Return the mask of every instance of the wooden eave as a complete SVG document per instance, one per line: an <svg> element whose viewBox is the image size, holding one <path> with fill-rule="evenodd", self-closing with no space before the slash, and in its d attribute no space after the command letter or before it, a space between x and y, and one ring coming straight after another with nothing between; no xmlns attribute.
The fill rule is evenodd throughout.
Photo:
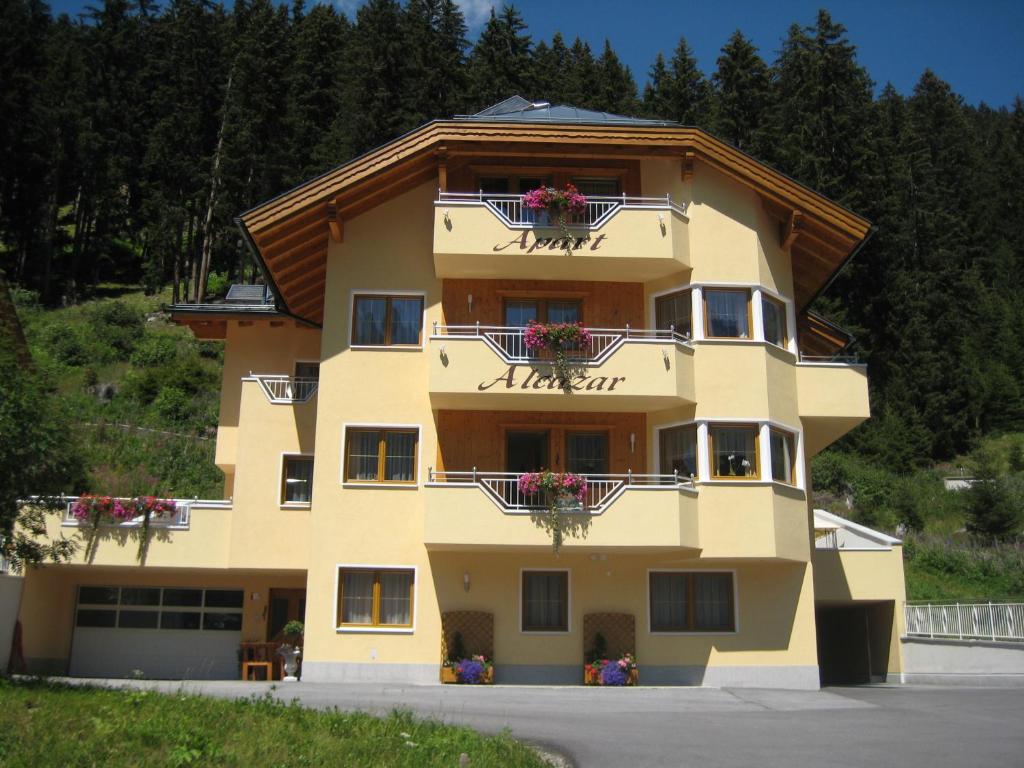
<svg viewBox="0 0 1024 768"><path fill-rule="evenodd" d="M841 352L852 342L853 338L851 334L814 313L804 312L798 319L797 325L798 335L798 344L801 354L819 357L831 357Z"/></svg>
<svg viewBox="0 0 1024 768"><path fill-rule="evenodd" d="M679 157L684 175L697 162L703 162L754 190L762 199L766 210L780 222L780 243L793 257L796 300L803 309L871 230L868 221L697 128L652 126L502 123L469 121L434 121L246 212L239 220L286 311L318 324L322 319L327 250L330 240L344 241L344 222L411 188L438 176L440 164L481 156L615 159L649 157Z"/></svg>

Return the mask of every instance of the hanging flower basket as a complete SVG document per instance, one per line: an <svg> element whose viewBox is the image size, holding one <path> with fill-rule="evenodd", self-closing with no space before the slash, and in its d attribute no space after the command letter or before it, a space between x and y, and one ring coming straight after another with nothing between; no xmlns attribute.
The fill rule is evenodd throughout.
<svg viewBox="0 0 1024 768"><path fill-rule="evenodd" d="M587 200L573 184L567 184L563 189L547 186L528 191L523 197L523 206L532 211L546 213L549 222L559 227L565 239L565 250L571 255L573 238L568 227L572 217L584 214L587 208Z"/></svg>
<svg viewBox="0 0 1024 768"><path fill-rule="evenodd" d="M531 353L539 353L546 350L554 354L553 365L556 373L561 382L561 388L568 394L572 393L573 366L570 359L584 359L588 356L592 338L592 333L580 323L556 323L546 324L531 320L524 332L524 344Z"/></svg>
<svg viewBox="0 0 1024 768"><path fill-rule="evenodd" d="M539 472L525 473L518 478L518 489L523 496L530 498L543 493L546 498L548 508L545 513L534 515L534 521L551 535L554 552L558 552L565 536L579 534L584 536L589 525L589 518L582 514L585 510L588 490L588 483L584 476L571 473L556 473L549 470Z"/></svg>

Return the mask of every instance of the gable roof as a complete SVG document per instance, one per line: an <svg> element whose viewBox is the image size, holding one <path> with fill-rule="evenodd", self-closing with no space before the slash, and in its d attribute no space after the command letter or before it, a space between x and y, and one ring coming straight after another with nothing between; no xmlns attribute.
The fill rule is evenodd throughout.
<svg viewBox="0 0 1024 768"><path fill-rule="evenodd" d="M439 167L451 159L508 154L552 159L674 157L691 170L698 163L707 165L754 190L761 198L766 210L780 222L780 239L790 247L794 265L794 283L798 308L804 309L872 230L869 221L698 128L626 117L563 106L537 105L515 96L473 116L430 122L245 212L236 220L283 312L317 324L322 318L329 237L342 238L344 222L413 187L439 177Z"/></svg>
<svg viewBox="0 0 1024 768"><path fill-rule="evenodd" d="M889 549L893 546L903 544L900 539L859 524L820 508L813 509L814 517L814 529L819 530L833 530L842 531L848 534L845 541L840 542L842 549Z"/></svg>

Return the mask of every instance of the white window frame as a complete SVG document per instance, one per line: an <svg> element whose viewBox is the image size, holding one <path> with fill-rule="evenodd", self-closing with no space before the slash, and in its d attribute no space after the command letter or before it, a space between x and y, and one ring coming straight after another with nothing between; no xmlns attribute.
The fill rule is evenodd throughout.
<svg viewBox="0 0 1024 768"><path fill-rule="evenodd" d="M524 567L519 569L519 577L517 586L518 596L518 629L520 634L535 636L565 636L572 633L572 583L571 568L564 568ZM567 592L566 597L566 614L567 618L565 630L523 630L524 599L524 574L529 572L540 572L545 573L562 572L566 573Z"/></svg>
<svg viewBox="0 0 1024 768"><path fill-rule="evenodd" d="M415 633L417 624L419 603L420 603L418 566L406 564L344 563L336 563L334 575L333 611L335 614L336 634L399 634L410 635ZM340 573L342 569L374 571L380 570L401 571L413 571L413 591L412 624L408 627L396 627L380 626L374 627L352 626L338 624L338 598L340 586Z"/></svg>
<svg viewBox="0 0 1024 768"><path fill-rule="evenodd" d="M358 423L344 423L342 427L339 475L339 482L343 488L365 488L417 490L424 484L423 467L423 452L421 448L423 433L422 424L397 424L376 422ZM417 459L415 468L416 474L416 481L412 483L399 483L356 481L349 481L345 479L345 469L347 445L347 433L348 429L417 430Z"/></svg>
<svg viewBox="0 0 1024 768"><path fill-rule="evenodd" d="M427 330L427 292L422 290L351 289L349 293L348 312L348 318L346 322L348 348L354 350L369 350L403 352L421 352L425 350L429 334ZM384 296L419 297L423 298L423 311L421 321L420 345L359 345L353 343L354 333L354 303L356 295L363 296Z"/></svg>
<svg viewBox="0 0 1024 768"><path fill-rule="evenodd" d="M279 467L277 487L277 492L278 504L281 509L309 509L311 506L311 502L287 502L282 498L285 479L285 458L308 458L313 460L313 469L315 478L315 467L316 465L314 453L310 453L287 451L282 451L279 455ZM310 498L312 498L313 492L313 479L311 479Z"/></svg>
<svg viewBox="0 0 1024 768"><path fill-rule="evenodd" d="M735 568L717 568L709 567L704 569L684 568L650 568L646 569L645 584L647 623L647 634L655 637L670 636L700 636L705 637L738 635L740 631L740 595L738 574ZM733 597L734 629L730 631L724 630L714 630L702 631L698 630L682 631L653 631L652 624L650 582L651 573L728 573L732 574Z"/></svg>

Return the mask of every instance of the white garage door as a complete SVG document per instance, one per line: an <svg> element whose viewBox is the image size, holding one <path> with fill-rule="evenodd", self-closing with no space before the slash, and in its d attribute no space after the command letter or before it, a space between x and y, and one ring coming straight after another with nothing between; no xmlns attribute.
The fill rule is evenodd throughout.
<svg viewBox="0 0 1024 768"><path fill-rule="evenodd" d="M239 676L238 650L241 637L243 590L175 587L80 586L78 592L69 674L73 676L114 678L140 676L152 679L235 679Z"/></svg>

